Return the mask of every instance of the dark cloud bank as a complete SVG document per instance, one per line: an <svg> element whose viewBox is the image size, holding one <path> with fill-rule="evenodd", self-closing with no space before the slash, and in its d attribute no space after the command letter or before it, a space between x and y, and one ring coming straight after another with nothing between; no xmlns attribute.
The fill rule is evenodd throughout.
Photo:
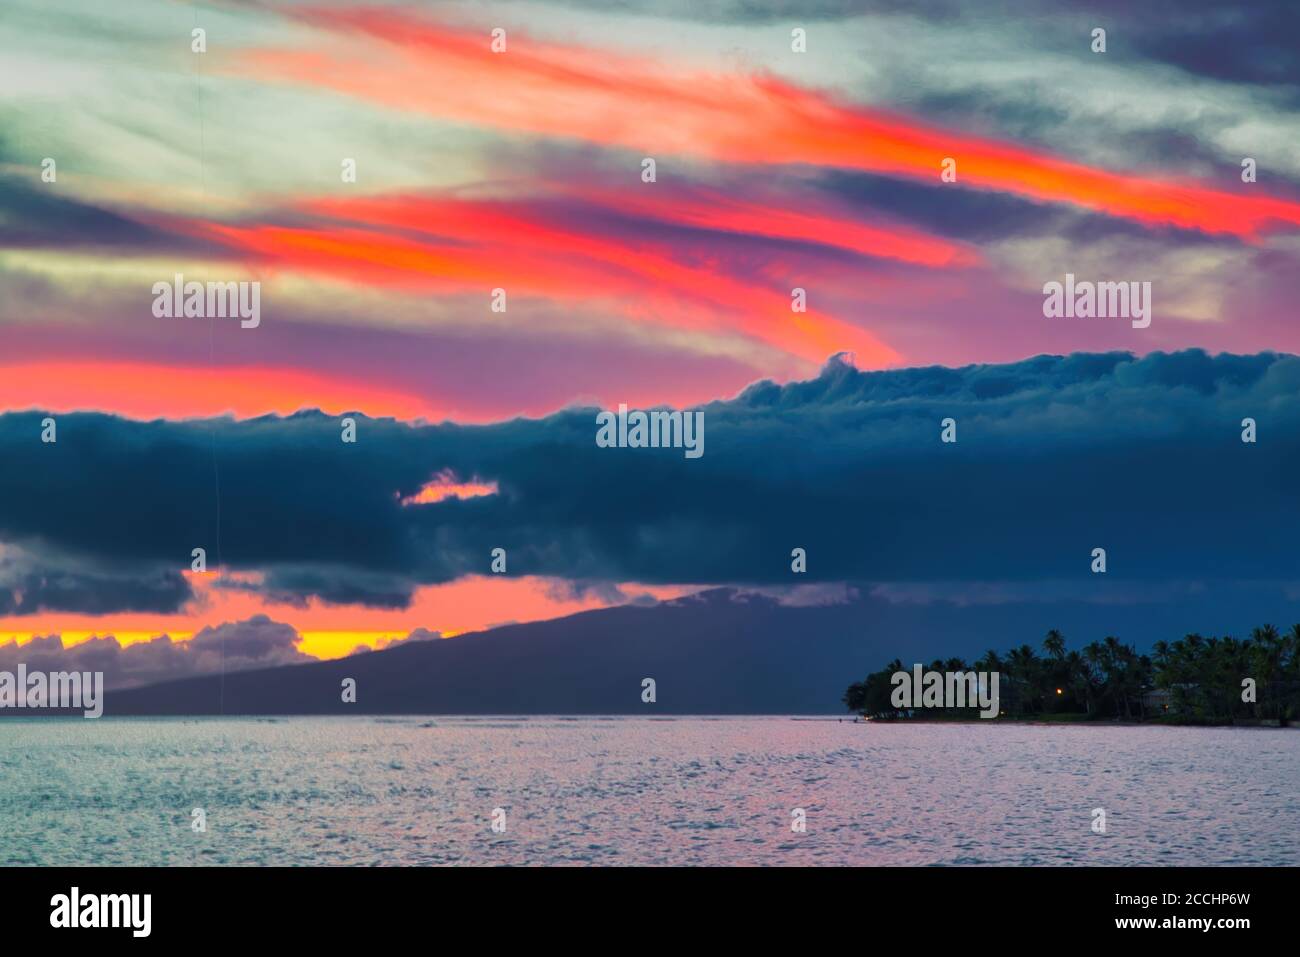
<svg viewBox="0 0 1300 957"><path fill-rule="evenodd" d="M0 415L0 604L9 614L47 610L180 610L189 598L189 584L177 577L199 545L228 569L265 574L258 588L278 597L401 607L417 585L488 572L492 548L508 550L508 572L602 582L786 585L799 582L1077 581L1099 589L1136 581L1294 579L1300 498L1300 359L1289 355L1212 356L1191 350L1171 355L1080 354L997 365L862 373L834 359L814 381L754 384L735 399L705 405L705 455L687 460L680 449L597 448L594 409L485 426L413 425L358 416L358 442L341 443L339 420L315 412L242 421L135 422L97 413L58 416L58 444L41 444L40 412ZM403 507L399 502L443 469L499 484L495 496ZM807 575L792 576L789 555L795 546L808 550ZM1090 575L1090 552L1107 548L1108 575ZM1241 442L1241 419L1258 421L1258 443ZM956 419L958 442L940 442L941 419Z"/></svg>

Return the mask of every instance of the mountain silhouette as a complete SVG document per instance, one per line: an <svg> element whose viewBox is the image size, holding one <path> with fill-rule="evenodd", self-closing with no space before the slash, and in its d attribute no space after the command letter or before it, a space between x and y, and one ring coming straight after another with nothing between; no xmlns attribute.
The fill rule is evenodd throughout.
<svg viewBox="0 0 1300 957"><path fill-rule="evenodd" d="M864 640L860 610L853 606L787 607L763 595L716 588L681 599L648 606L624 605L542 622L509 625L447 639L413 642L337 660L183 679L106 694L106 715L514 713L523 714L842 714L840 699L847 683L875 667L881 652ZM356 703L342 701L344 679L356 681ZM642 702L643 679L655 680L655 703Z"/></svg>

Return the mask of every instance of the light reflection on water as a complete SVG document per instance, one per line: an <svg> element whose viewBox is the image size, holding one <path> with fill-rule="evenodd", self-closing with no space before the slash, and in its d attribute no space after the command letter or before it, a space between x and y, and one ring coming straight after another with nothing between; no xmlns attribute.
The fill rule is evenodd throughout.
<svg viewBox="0 0 1300 957"><path fill-rule="evenodd" d="M0 864L1093 864L1300 864L1300 731L1094 726L888 725L780 718L361 718L0 720ZM490 831L492 808L507 809L507 833ZM191 831L191 808L206 809L207 833ZM807 833L791 832L791 810L807 810ZM1092 808L1106 810L1107 834L1092 833Z"/></svg>

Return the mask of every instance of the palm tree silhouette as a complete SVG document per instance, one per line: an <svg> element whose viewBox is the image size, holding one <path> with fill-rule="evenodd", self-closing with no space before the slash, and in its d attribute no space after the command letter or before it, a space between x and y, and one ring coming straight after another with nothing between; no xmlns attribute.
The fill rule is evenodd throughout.
<svg viewBox="0 0 1300 957"><path fill-rule="evenodd" d="M1283 633L1270 623L1253 628L1248 639L1190 633L1172 642L1157 640L1149 657L1111 635L1068 652L1060 630L1049 629L1041 645L1047 657L1039 659L1030 645L1022 644L1001 655L991 648L974 661L974 670L999 673L1003 680L1003 711L1011 716L1083 708L1088 716L1120 718L1146 717L1145 693L1155 687L1169 692L1168 717L1183 722L1221 723L1262 718L1286 722L1300 718L1300 622ZM897 658L887 668L851 685L843 699L851 710L897 715L889 700L891 674L906 669ZM932 662L931 670L968 671L961 658ZM1245 679L1254 679L1257 695L1255 702L1241 700Z"/></svg>

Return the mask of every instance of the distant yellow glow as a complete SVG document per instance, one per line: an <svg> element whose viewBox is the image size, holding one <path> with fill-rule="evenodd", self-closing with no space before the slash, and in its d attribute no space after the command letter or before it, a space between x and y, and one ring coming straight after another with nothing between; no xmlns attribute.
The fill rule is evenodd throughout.
<svg viewBox="0 0 1300 957"><path fill-rule="evenodd" d="M406 637L406 632L319 631L307 631L301 633L302 640L297 647L303 652L322 659L333 659L346 656L362 645L373 649L387 642Z"/></svg>
<svg viewBox="0 0 1300 957"><path fill-rule="evenodd" d="M409 631L305 631L300 633L302 640L298 646L299 650L307 654L323 659L334 659L347 656L359 646L363 645L373 650L385 647L388 643L406 638ZM453 631L441 632L443 638L453 637L461 632Z"/></svg>

